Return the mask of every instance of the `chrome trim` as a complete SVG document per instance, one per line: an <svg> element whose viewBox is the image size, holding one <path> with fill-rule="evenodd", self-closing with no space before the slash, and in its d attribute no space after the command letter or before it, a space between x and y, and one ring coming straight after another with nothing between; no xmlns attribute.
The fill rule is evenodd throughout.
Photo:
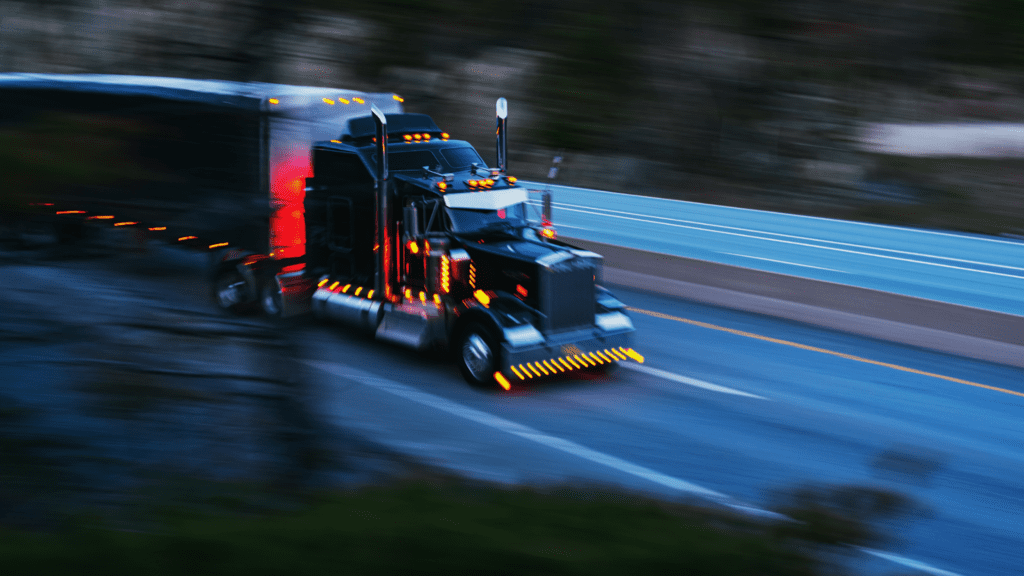
<svg viewBox="0 0 1024 576"><path fill-rule="evenodd" d="M505 340L513 347L522 347L544 342L544 336L533 326L529 324L524 324L515 327L507 328L503 330Z"/></svg>
<svg viewBox="0 0 1024 576"><path fill-rule="evenodd" d="M614 331L626 329L633 331L634 327L629 317L621 312L610 312L596 315L595 320L596 325L603 331Z"/></svg>

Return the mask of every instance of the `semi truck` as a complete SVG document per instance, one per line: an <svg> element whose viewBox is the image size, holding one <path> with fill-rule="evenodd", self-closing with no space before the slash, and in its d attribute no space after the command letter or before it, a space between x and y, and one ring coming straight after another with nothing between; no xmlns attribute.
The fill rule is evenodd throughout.
<svg viewBox="0 0 1024 576"><path fill-rule="evenodd" d="M573 371L605 371L622 361L644 361L631 345L634 328L624 305L602 286L602 256L558 240L551 222L549 193L537 200L508 172L506 99L496 101L496 162L490 167L468 142L450 137L428 115L404 112L400 95L313 87L148 77L0 74L5 109L0 114L0 137L31 147L33 157L74 163L77 146L67 138L114 152L107 165L130 165L129 175L90 173L87 183L57 178L31 194L31 209L58 222L58 229L94 226L122 227L175 244L211 252L211 294L219 307L238 314L257 310L276 318L306 313L374 334L375 338L417 350L450 350L464 378L473 385L502 387Z"/></svg>

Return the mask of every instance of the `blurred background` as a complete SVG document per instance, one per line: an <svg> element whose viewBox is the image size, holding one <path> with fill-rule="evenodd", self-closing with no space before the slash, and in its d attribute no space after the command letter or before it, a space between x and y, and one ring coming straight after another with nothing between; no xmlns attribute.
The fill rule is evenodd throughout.
<svg viewBox="0 0 1024 576"><path fill-rule="evenodd" d="M1024 62L1024 4L1014 0L854 1L838 4L821 0L651 1L499 2L495 0L411 0L365 3L318 0L225 0L131 3L101 0L4 1L0 2L0 71L136 74L316 85L402 93L408 110L432 114L441 126L485 151L492 149L493 101L503 95L511 101L511 169L519 177L543 179L555 153L565 150L559 181L564 184L731 205L994 234L1023 233L1024 200L1017 191L1024 146L1016 140L1024 113L1024 85L1017 71ZM999 123L1005 137L997 147L958 145L962 123ZM890 129L905 124L942 124L947 147L938 153L913 145L936 138Z"/></svg>

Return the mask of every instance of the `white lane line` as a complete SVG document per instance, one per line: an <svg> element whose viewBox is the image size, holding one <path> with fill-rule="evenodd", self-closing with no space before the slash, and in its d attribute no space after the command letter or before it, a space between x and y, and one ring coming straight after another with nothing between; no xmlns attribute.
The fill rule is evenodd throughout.
<svg viewBox="0 0 1024 576"><path fill-rule="evenodd" d="M829 268L796 263L767 258L731 253L722 253L724 254L736 256L744 258L756 259L766 261L785 264L794 266L812 268L822 270L844 273L843 271Z"/></svg>
<svg viewBox="0 0 1024 576"><path fill-rule="evenodd" d="M619 366L627 369L684 384L712 391L766 400L769 398L710 383L643 365L628 363L620 363Z"/></svg>
<svg viewBox="0 0 1024 576"><path fill-rule="evenodd" d="M777 521L790 519L783 515L743 503L726 495L684 480L669 476L619 458L586 447L571 441L546 434L531 428L491 414L465 406L453 401L338 363L309 360L302 360L307 365L338 376L356 380L377 389L496 429L564 452L679 491L700 496L744 513ZM861 548L866 553L901 564L931 571L937 576L962 576L933 568L923 563L885 552Z"/></svg>
<svg viewBox="0 0 1024 576"><path fill-rule="evenodd" d="M357 380L369 386L418 403L555 449L649 481L675 490L696 495L726 504L743 505L726 495L684 480L669 476L611 455L596 451L571 441L546 434L537 430L429 393L337 363L320 361L304 360L306 364L331 374Z"/></svg>
<svg viewBox="0 0 1024 576"><path fill-rule="evenodd" d="M911 559L891 553L865 548L859 548L862 552L909 567L937 576L961 576L960 574L940 569L916 560Z"/></svg>
<svg viewBox="0 0 1024 576"><path fill-rule="evenodd" d="M585 213L641 222L695 230L755 239L772 242L809 247L839 252L862 255L886 259L960 270L1024 280L1024 276L976 269L898 257L818 245L775 238L751 235L699 227L645 219L620 216L614 216L582 210L567 208L560 208L564 210Z"/></svg>
<svg viewBox="0 0 1024 576"><path fill-rule="evenodd" d="M746 228L654 215L580 205L555 203L554 207L571 207L581 209L575 211L588 211L595 215L602 215L616 218L620 214L650 218L667 221L726 229L807 241L824 243L856 248L901 254L911 256L923 257L949 261L1021 271L1024 271L1021 267L929 254L837 241Z"/></svg>

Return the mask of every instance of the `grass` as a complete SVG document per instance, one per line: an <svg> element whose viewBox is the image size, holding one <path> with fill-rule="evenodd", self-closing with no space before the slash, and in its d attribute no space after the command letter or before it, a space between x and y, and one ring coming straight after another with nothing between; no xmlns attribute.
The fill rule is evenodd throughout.
<svg viewBox="0 0 1024 576"><path fill-rule="evenodd" d="M840 546L839 537L872 542L876 533L856 516L842 518L843 514L890 513L903 501L896 496L853 488L834 490L801 488L784 501L789 512L805 521L799 525L760 524L723 512L682 504L669 504L641 496L590 489L509 489L435 477L403 480L390 485L314 497L294 509L256 512L240 500L218 511L165 510L147 532L133 532L86 525L58 535L0 531L0 561L6 574L57 574L91 572L113 575L242 574L434 574L559 575L668 574L749 576L835 574L813 552L821 547Z"/></svg>

